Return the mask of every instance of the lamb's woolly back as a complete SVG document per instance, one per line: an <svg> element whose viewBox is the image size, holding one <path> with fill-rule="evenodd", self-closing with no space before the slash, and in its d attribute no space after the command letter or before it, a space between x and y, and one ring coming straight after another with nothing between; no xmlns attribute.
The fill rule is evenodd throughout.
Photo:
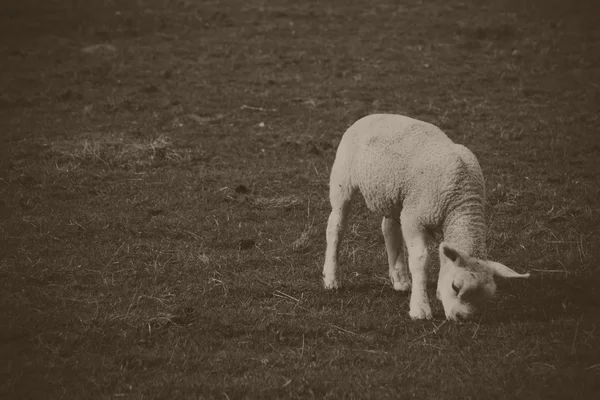
<svg viewBox="0 0 600 400"><path fill-rule="evenodd" d="M466 147L454 143L438 128L431 124L400 115L374 114L357 121L345 134L338 149L338 157L347 159L351 184L361 191L370 210L389 216L394 208L407 208L419 218L424 226L440 230L445 238L473 256L482 257L486 255L484 210L485 192L483 176L476 158Z"/></svg>

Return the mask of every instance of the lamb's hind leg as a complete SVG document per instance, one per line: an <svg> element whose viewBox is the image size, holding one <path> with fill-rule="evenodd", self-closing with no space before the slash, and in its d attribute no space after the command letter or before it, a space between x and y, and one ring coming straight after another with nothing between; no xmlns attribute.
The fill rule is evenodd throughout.
<svg viewBox="0 0 600 400"><path fill-rule="evenodd" d="M404 243L398 214L393 214L390 216L383 217L382 224L382 231L384 238L388 258L389 270L389 275L394 289L398 291L405 291L409 290L411 285L404 253Z"/></svg>
<svg viewBox="0 0 600 400"><path fill-rule="evenodd" d="M412 319L432 319L432 314L427 294L426 287L427 282L426 269L428 262L428 234L425 228L405 210L401 213L401 225L403 236L407 246L409 267L412 277L412 289L409 314Z"/></svg>
<svg viewBox="0 0 600 400"><path fill-rule="evenodd" d="M329 217L326 234L327 246L323 271L323 281L325 289L337 289L341 287L342 283L341 275L339 265L339 252L341 243L346 226L354 190L348 184L346 179L341 182L332 180L330 187L330 199L332 210Z"/></svg>

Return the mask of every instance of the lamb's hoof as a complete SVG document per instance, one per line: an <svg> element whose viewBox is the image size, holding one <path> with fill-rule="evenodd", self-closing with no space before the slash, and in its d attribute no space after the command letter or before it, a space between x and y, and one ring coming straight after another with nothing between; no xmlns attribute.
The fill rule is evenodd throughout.
<svg viewBox="0 0 600 400"><path fill-rule="evenodd" d="M341 288L342 286L340 281L335 278L331 278L325 277L323 279L323 285L326 290L336 290Z"/></svg>
<svg viewBox="0 0 600 400"><path fill-rule="evenodd" d="M446 315L445 313L447 321L459 322L459 319L457 315L455 314L447 313Z"/></svg>
<svg viewBox="0 0 600 400"><path fill-rule="evenodd" d="M419 307L411 307L409 313L411 319L416 320L425 320L423 319L429 320L433 318L430 306L427 303L426 305L422 305Z"/></svg>
<svg viewBox="0 0 600 400"><path fill-rule="evenodd" d="M393 287L395 291L399 291L406 292L410 290L411 286L410 282L405 282L407 281L401 282L403 281L392 281Z"/></svg>
<svg viewBox="0 0 600 400"><path fill-rule="evenodd" d="M395 291L403 291L405 292L410 290L411 286L411 282L410 278L399 276L401 275L397 273L397 271L390 270L389 277L393 287Z"/></svg>

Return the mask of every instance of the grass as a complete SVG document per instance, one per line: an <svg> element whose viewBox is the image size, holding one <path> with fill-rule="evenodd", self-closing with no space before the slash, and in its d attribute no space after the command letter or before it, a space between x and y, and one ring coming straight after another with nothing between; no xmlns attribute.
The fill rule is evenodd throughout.
<svg viewBox="0 0 600 400"><path fill-rule="evenodd" d="M594 1L413 1L397 4L381 1L176 1L172 0L60 2L20 0L0 4L0 149L0 391L2 398L544 398L591 398L600 388L600 293L600 207L598 115L600 36ZM490 256L520 271L533 271L529 281L502 285L497 299L472 322L446 323L439 303L434 303L435 320L415 323L408 316L408 297L391 290L378 218L357 204L343 250L346 289L331 294L320 288L329 171L341 133L357 118L373 112L402 113L434 123L477 154L487 179Z"/></svg>

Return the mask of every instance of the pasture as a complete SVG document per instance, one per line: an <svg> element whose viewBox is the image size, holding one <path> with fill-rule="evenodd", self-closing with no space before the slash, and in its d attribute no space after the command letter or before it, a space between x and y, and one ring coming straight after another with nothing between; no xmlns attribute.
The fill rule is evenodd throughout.
<svg viewBox="0 0 600 400"><path fill-rule="evenodd" d="M2 399L101 398L112 399L405 398L434 399L591 398L600 391L600 147L600 11L593 0L493 0L370 1L212 0L103 0L75 1L7 0L0 4L0 393ZM496 299L472 321L446 323L440 302L433 300L433 321L410 321L407 295L392 291L379 217L368 212L360 198L355 204L342 250L345 289L326 293L321 285L327 213L329 172L341 134L358 118L374 112L400 113L436 124L455 141L469 147L478 157L486 178L489 257L522 272L532 272L530 280L501 284ZM435 299L435 271L428 294Z"/></svg>

